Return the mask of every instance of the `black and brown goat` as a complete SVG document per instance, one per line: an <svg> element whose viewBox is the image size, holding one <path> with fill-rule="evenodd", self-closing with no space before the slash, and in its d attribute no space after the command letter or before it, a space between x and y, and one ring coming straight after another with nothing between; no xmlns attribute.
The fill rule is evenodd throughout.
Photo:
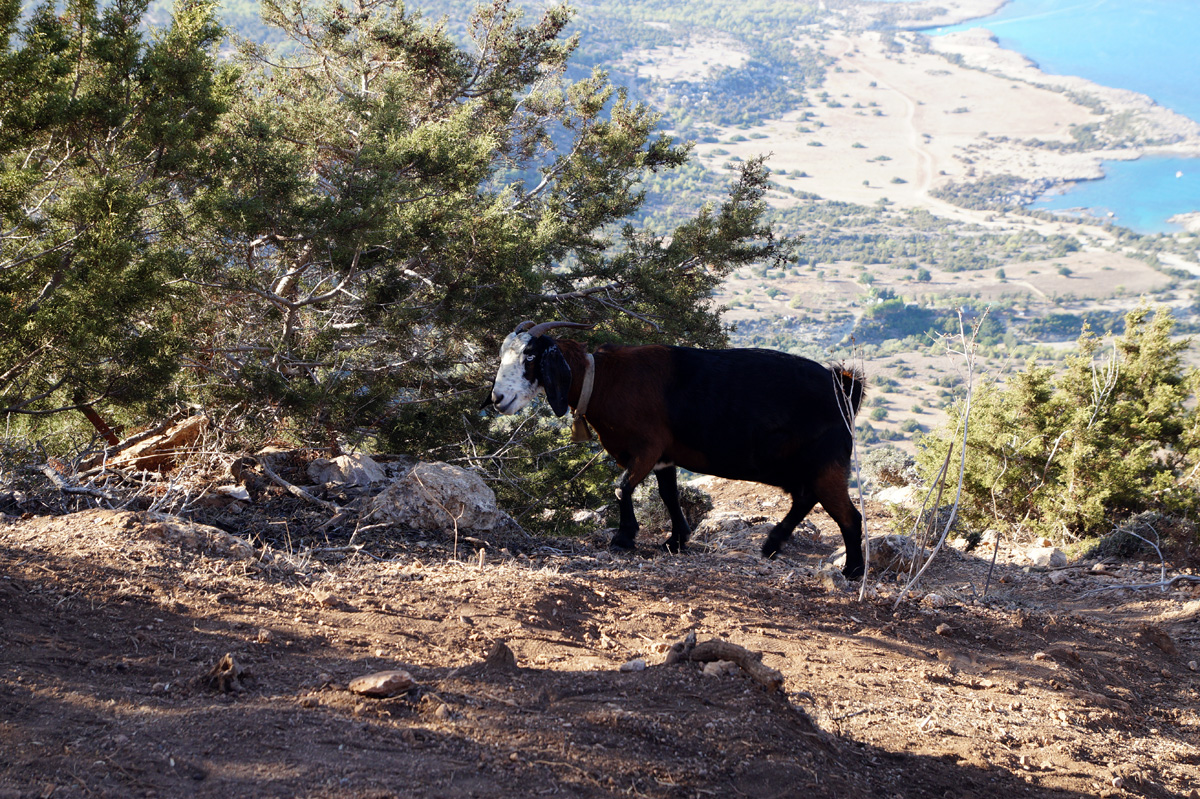
<svg viewBox="0 0 1200 799"><path fill-rule="evenodd" d="M631 493L653 470L663 502L672 518L672 534L663 546L673 552L682 551L691 532L677 500L676 466L700 473L779 486L793 496L793 506L769 534L761 549L764 557L772 557L818 501L839 525L846 547L845 576L855 579L863 574L861 516L850 498L847 487L853 442L852 423L863 396L863 375L857 370L840 366L827 367L805 358L763 349L708 350L667 346L601 346L591 356L580 342L554 339L545 333L554 327L589 327L570 322L522 323L504 342L490 400L502 414L521 411L542 389L556 415L563 416L570 407L595 430L602 445L625 470L618 482L620 524L610 546L632 550L638 529Z"/></svg>

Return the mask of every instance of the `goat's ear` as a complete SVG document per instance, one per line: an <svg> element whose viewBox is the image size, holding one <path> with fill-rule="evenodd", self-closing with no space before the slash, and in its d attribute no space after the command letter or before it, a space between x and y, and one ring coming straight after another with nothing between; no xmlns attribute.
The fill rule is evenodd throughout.
<svg viewBox="0 0 1200 799"><path fill-rule="evenodd" d="M571 369L556 344L551 344L542 354L540 361L540 368L539 379L545 391L548 400L555 415L561 417L568 411L568 394L571 383Z"/></svg>

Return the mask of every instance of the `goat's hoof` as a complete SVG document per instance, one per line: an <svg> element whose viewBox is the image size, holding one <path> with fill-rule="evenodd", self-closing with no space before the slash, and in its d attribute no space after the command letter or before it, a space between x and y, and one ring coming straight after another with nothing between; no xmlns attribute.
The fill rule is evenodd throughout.
<svg viewBox="0 0 1200 799"><path fill-rule="evenodd" d="M766 559L773 559L780 549L782 542L774 541L768 539L763 545L761 550L762 556Z"/></svg>
<svg viewBox="0 0 1200 799"><path fill-rule="evenodd" d="M623 536L617 533L611 540L609 544L610 549L627 552L635 550L636 546L635 540L633 536Z"/></svg>
<svg viewBox="0 0 1200 799"><path fill-rule="evenodd" d="M672 554L684 554L687 550L686 542L677 540L678 539L670 538L661 545L663 550Z"/></svg>
<svg viewBox="0 0 1200 799"><path fill-rule="evenodd" d="M865 570L864 564L857 564L853 566L847 565L842 571L844 577L848 580L856 580L863 577Z"/></svg>

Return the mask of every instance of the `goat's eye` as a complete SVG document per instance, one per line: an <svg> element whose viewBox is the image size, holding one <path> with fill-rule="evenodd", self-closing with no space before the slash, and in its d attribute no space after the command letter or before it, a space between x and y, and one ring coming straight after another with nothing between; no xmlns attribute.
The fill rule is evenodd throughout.
<svg viewBox="0 0 1200 799"><path fill-rule="evenodd" d="M525 360L526 362L530 362L534 361L536 356L531 354L525 356Z"/></svg>

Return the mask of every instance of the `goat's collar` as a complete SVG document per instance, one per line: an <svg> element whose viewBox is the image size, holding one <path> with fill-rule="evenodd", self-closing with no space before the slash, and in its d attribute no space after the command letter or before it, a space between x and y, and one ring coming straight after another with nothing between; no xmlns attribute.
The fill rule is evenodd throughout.
<svg viewBox="0 0 1200 799"><path fill-rule="evenodd" d="M592 354L588 353L585 356L586 365L579 399L576 405L576 415L581 416L586 415L587 410L593 389L595 370L595 363Z"/></svg>
<svg viewBox="0 0 1200 799"><path fill-rule="evenodd" d="M586 364L581 391L575 410L572 428L572 441L577 442L583 442L591 439L591 433L585 417L593 389L595 369L594 357L589 353L585 353Z"/></svg>

